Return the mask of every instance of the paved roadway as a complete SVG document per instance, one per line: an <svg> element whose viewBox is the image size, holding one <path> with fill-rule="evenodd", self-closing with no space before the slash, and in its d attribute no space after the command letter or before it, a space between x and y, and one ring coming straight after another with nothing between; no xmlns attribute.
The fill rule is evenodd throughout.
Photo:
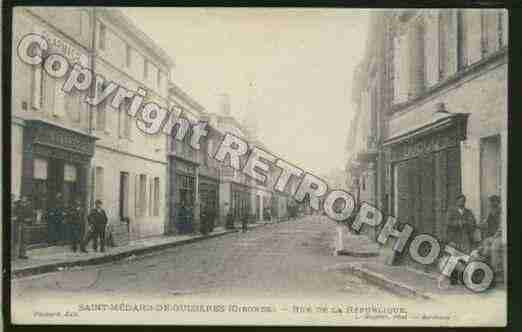
<svg viewBox="0 0 522 332"><path fill-rule="evenodd" d="M332 255L335 232L335 224L324 217L312 216L297 220L258 227L245 233L240 232L177 247L109 264L53 273L14 280L12 284L13 296L16 302L41 301L46 298L68 298L77 296L98 297L142 297L189 296L268 298L281 297L297 299L317 298L330 300L348 298L394 296L369 284L357 277L327 269L335 264L350 261L349 257L336 257Z"/></svg>

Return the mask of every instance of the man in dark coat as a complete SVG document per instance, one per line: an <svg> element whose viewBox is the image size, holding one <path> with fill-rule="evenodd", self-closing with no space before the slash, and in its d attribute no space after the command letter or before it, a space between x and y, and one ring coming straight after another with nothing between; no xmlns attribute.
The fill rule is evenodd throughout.
<svg viewBox="0 0 522 332"><path fill-rule="evenodd" d="M455 207L448 209L447 218L447 241L455 243L457 249L464 253L469 254L472 248L473 238L473 232L476 227L476 222L472 212L465 207L466 197L460 194L457 198Z"/></svg>
<svg viewBox="0 0 522 332"><path fill-rule="evenodd" d="M15 246L13 249L16 256L20 259L27 259L26 252L26 241L25 226L30 225L34 218L34 210L27 196L22 196L21 199L14 204L14 220L12 220L16 223Z"/></svg>
<svg viewBox="0 0 522 332"><path fill-rule="evenodd" d="M493 195L489 197L490 208L487 219L481 224L481 228L483 233L483 238L493 237L497 232L499 228L501 211L500 204L500 197L497 195Z"/></svg>
<svg viewBox="0 0 522 332"><path fill-rule="evenodd" d="M50 244L57 244L64 240L65 216L66 212L63 204L63 200L61 194L57 194L55 202L55 205L48 208L47 213L48 235Z"/></svg>
<svg viewBox="0 0 522 332"><path fill-rule="evenodd" d="M248 212L245 208L245 210L243 210L243 213L241 217L242 227L242 232L246 232L248 229Z"/></svg>
<svg viewBox="0 0 522 332"><path fill-rule="evenodd" d="M105 251L105 231L108 220L106 213L103 209L101 200L95 200L95 207L89 214L87 218L90 228L89 234L88 235L83 246L84 247L88 244L90 240L93 240L93 250L97 252L98 242L98 237L100 240L101 253Z"/></svg>
<svg viewBox="0 0 522 332"><path fill-rule="evenodd" d="M82 244L83 231L84 227L84 222L85 212L79 200L77 198L69 208L68 206L66 218L69 227L72 245L72 251L76 252L79 244L81 252L86 252Z"/></svg>

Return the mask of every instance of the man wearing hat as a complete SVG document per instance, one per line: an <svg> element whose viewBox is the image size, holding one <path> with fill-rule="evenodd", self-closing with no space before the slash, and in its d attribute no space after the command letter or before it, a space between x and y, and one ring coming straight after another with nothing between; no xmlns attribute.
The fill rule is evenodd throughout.
<svg viewBox="0 0 522 332"><path fill-rule="evenodd" d="M97 252L98 242L98 237L100 240L100 252L105 252L105 230L108 220L106 213L103 209L101 200L95 200L95 207L89 214L87 218L90 228L90 230L88 234L84 244L82 246L82 252L86 245L93 239L93 250Z"/></svg>

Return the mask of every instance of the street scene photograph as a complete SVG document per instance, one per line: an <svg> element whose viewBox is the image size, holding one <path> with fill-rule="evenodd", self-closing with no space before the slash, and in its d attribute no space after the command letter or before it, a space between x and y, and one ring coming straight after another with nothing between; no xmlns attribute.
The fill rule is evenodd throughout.
<svg viewBox="0 0 522 332"><path fill-rule="evenodd" d="M508 261L507 227L509 11L505 9L440 9L128 7L16 7L12 8L11 34L10 159L9 235L10 283L10 322L15 325L100 325L394 326L495 327L507 325Z"/></svg>

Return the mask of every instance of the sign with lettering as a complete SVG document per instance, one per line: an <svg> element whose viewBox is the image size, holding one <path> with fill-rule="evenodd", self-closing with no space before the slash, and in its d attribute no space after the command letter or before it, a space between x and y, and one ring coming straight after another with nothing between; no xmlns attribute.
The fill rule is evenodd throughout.
<svg viewBox="0 0 522 332"><path fill-rule="evenodd" d="M424 154L436 152L451 147L458 145L458 139L457 130L453 129L431 134L417 138L413 137L390 147L390 152L389 157L392 162L414 158Z"/></svg>
<svg viewBox="0 0 522 332"><path fill-rule="evenodd" d="M87 55L80 52L77 48L73 46L69 43L58 37L52 33L46 30L41 31L42 35L46 38L49 44L49 53L55 53L60 54L66 57L71 63L71 65L75 63L79 63L86 68L88 65L88 59Z"/></svg>
<svg viewBox="0 0 522 332"><path fill-rule="evenodd" d="M83 155L89 158L94 154L95 142L95 137L80 133L60 127L38 120L31 120L27 122L32 132L32 142L34 147L39 146L39 151L48 151L40 148L43 146L61 151L61 153L57 151L50 151L54 154L59 154L63 157L64 152L73 152L77 154ZM60 158L64 160L69 158ZM83 160L86 158L80 158Z"/></svg>

